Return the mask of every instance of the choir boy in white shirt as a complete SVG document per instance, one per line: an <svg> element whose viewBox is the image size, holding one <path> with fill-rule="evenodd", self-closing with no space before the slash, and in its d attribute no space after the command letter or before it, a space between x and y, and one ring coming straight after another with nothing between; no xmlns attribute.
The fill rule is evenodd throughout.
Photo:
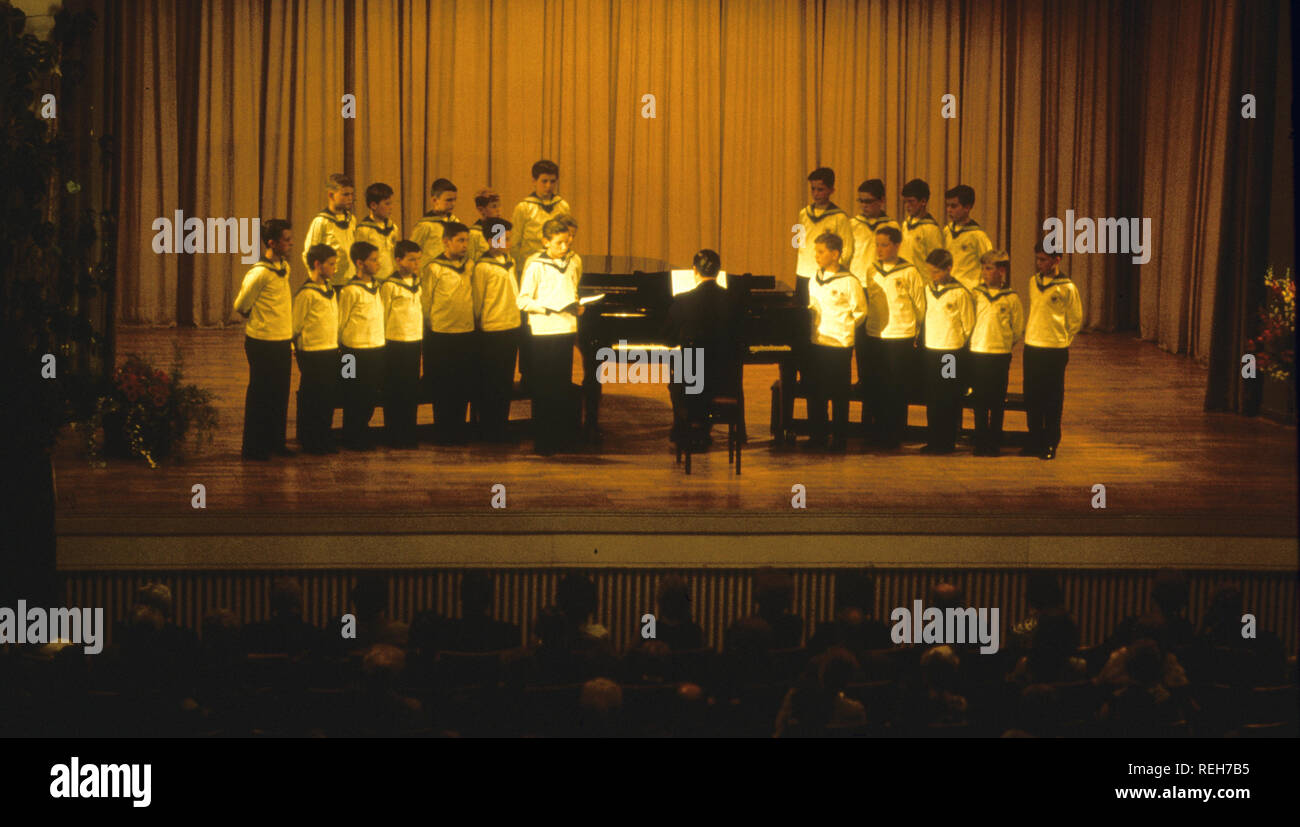
<svg viewBox="0 0 1300 827"><path fill-rule="evenodd" d="M487 218L481 223L482 237L488 241L474 266L472 280L473 308L480 341L481 378L477 406L483 439L492 442L504 442L507 438L506 428L509 416L521 319L513 261L510 257L505 235L510 229L510 222L497 218Z"/></svg>
<svg viewBox="0 0 1300 827"><path fill-rule="evenodd" d="M925 287L919 272L913 264L897 256L902 234L897 227L881 227L876 238L877 259L873 267L873 278L883 294L888 308L887 320L879 333L881 355L880 364L880 407L881 411L880 446L887 450L895 450L900 447L902 435L907 424L909 379L915 369L917 337L926 312Z"/></svg>
<svg viewBox="0 0 1300 827"><path fill-rule="evenodd" d="M341 380L343 391L343 447L356 451L370 451L373 447L368 430L375 406L380 400L385 369L384 350L385 341L384 310L375 278L379 268L378 250L368 242L355 242L350 251L356 274L339 292L339 329L341 349L344 358L351 356L354 361L350 370L345 364Z"/></svg>
<svg viewBox="0 0 1300 827"><path fill-rule="evenodd" d="M352 179L346 175L336 172L328 177L326 185L327 207L315 216L308 230L303 249L303 260L305 265L307 251L316 244L326 243L335 250L339 263L333 281L335 287L345 284L351 274L351 267L347 260L357 227L356 218L352 212L355 194Z"/></svg>
<svg viewBox="0 0 1300 827"><path fill-rule="evenodd" d="M1046 252L1040 240L1035 247L1036 274L1029 286L1030 304L1025 333L1024 364L1024 391L1029 421L1029 441L1021 455L1036 455L1045 460L1055 459L1060 439L1066 368L1069 357L1069 348L1082 326L1083 313L1080 292L1068 276L1059 272L1060 255Z"/></svg>
<svg viewBox="0 0 1300 827"><path fill-rule="evenodd" d="M389 185L381 182L369 185L365 191L365 199L369 215L358 223L354 240L370 243L379 250L380 267L376 278L381 282L391 276L396 269L394 248L401 235L396 224L392 219L394 191Z"/></svg>
<svg viewBox="0 0 1300 827"><path fill-rule="evenodd" d="M901 193L905 217L901 227L902 233L902 241L899 253L900 257L919 266L923 266L932 251L944 247L944 240L941 225L928 213L928 200L930 196L930 189L928 183L921 179L912 179L905 184Z"/></svg>
<svg viewBox="0 0 1300 827"><path fill-rule="evenodd" d="M814 252L819 269L809 283L809 303L811 324L808 405L811 439L805 446L811 449L843 452L846 446L851 368L855 334L860 322L867 316L867 301L860 282L841 266L842 242L839 236L828 232L816 237ZM827 445L827 401L832 405L833 419L831 442Z"/></svg>
<svg viewBox="0 0 1300 827"><path fill-rule="evenodd" d="M475 206L480 215L480 219L470 226L467 259L472 267L485 253L490 240L484 231L484 226L487 221L500 219L501 198L499 194L490 189L482 189L474 197ZM501 240L500 245L504 249L508 243L508 238ZM511 226L510 222L504 222L507 228Z"/></svg>
<svg viewBox="0 0 1300 827"><path fill-rule="evenodd" d="M571 392L573 352L579 317L583 312L577 289L581 276L581 265L569 251L572 236L570 228L562 221L552 218L543 225L543 252L531 257L524 271L519 290L518 305L530 318L533 378L529 385L533 401L533 425L536 453L545 456L552 455L572 441L576 410Z"/></svg>
<svg viewBox="0 0 1300 827"><path fill-rule="evenodd" d="M981 282L980 257L994 248L990 238L981 226L969 216L975 201L975 190L967 185L958 185L945 192L945 206L949 222L944 228L944 248L951 252L953 259L952 276L969 291L973 291Z"/></svg>
<svg viewBox="0 0 1300 827"><path fill-rule="evenodd" d="M883 323L881 312L888 313L879 289L872 277L876 257L875 240L877 231L884 226L899 226L897 222L885 214L884 204L885 188L881 179L870 179L860 184L857 194L858 212L850 221L853 233L853 257L849 269L863 287L868 302L868 314L864 321L871 330L858 329L855 336L855 347L858 381L864 390L863 423L874 437L878 425L875 421L879 380L878 371L879 352L876 346ZM873 296L877 312L872 316Z"/></svg>
<svg viewBox="0 0 1300 827"><path fill-rule="evenodd" d="M927 264L931 277L931 284L927 289L924 331L925 345L924 378L927 408L927 443L921 451L926 454L949 454L953 452L961 421L963 393L967 383L964 376L959 375L964 365L959 362L959 356L967 344L975 323L974 303L970 292L952 276L953 258L948 250L936 250L930 254Z"/></svg>
<svg viewBox="0 0 1300 827"><path fill-rule="evenodd" d="M261 461L269 459L272 453L290 457L295 453L286 446L287 414L291 374L292 298L288 282L289 265L286 257L292 246L291 225L286 220L274 219L265 223L261 229L263 256L245 274L233 309L247 319L245 330L245 350L250 376L246 395L241 455L246 459Z"/></svg>
<svg viewBox="0 0 1300 827"><path fill-rule="evenodd" d="M1019 296L1008 288L1010 262L1007 253L997 250L985 254L981 259L983 283L975 290L976 320L970 343L969 365L975 421L974 454L978 456L999 456L1001 443L1007 386L1013 346L1023 338L1025 323L1023 308Z"/></svg>
<svg viewBox="0 0 1300 827"><path fill-rule="evenodd" d="M478 371L472 289L472 267L467 260L468 228L457 221L444 226L443 252L425 268L423 285L431 340L425 367L426 376L432 387L435 442L441 445L464 444L469 438L466 421L467 408L475 393Z"/></svg>
<svg viewBox="0 0 1300 827"><path fill-rule="evenodd" d="M510 250L517 269L516 277L521 280L530 258L543 249L543 227L547 221L568 215L572 211L568 202L557 194L559 169L553 161L542 159L532 165L531 175L534 182L532 193L517 204L512 214L511 225ZM529 339L529 319L526 313L522 323L522 337L519 355L521 383L526 389L530 383L532 348L527 343Z"/></svg>
<svg viewBox="0 0 1300 827"><path fill-rule="evenodd" d="M385 330L384 423L390 445L397 449L414 449L418 444L416 427L420 388L420 363L424 330L423 305L418 267L422 251L419 245L409 240L400 240L394 246L396 269L380 286L379 293L384 312Z"/></svg>
<svg viewBox="0 0 1300 827"><path fill-rule="evenodd" d="M458 189L449 179L439 178L431 184L431 209L422 216L413 228L410 239L421 246L422 256L420 263L421 272L435 258L443 252L446 225L450 223L460 223L453 211L458 197Z"/></svg>
<svg viewBox="0 0 1300 827"><path fill-rule="evenodd" d="M337 453L331 430L340 374L338 319L338 303L331 282L337 266L337 255L329 245L320 244L308 249L309 278L299 289L293 298L292 325L295 350L300 373L300 383L297 401L297 436L303 451L312 454L326 454Z"/></svg>

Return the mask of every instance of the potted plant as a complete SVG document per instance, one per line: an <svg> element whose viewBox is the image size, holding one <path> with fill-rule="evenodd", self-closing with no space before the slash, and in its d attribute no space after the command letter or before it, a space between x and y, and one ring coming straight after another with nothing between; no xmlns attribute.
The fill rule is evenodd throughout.
<svg viewBox="0 0 1300 827"><path fill-rule="evenodd" d="M1246 342L1247 350L1255 355L1257 372L1263 383L1261 409L1265 414L1289 423L1296 421L1295 394L1295 358L1296 284L1294 275L1289 268L1279 277L1270 265L1265 274L1264 300L1256 319L1256 335Z"/></svg>

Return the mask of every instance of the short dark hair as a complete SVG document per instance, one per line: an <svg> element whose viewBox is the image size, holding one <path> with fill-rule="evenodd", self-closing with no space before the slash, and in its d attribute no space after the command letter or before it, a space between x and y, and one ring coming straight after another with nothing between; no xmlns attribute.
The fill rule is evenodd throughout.
<svg viewBox="0 0 1300 827"><path fill-rule="evenodd" d="M476 193L474 200L476 208L480 209L486 207L494 201L500 202L500 195L494 191L489 189L485 189Z"/></svg>
<svg viewBox="0 0 1300 827"><path fill-rule="evenodd" d="M548 220L543 224L542 231L543 239L548 239L558 234L572 231L570 226L562 217Z"/></svg>
<svg viewBox="0 0 1300 827"><path fill-rule="evenodd" d="M1039 611L1061 607L1064 603L1064 595L1059 582L1055 574L1047 573L1034 573L1029 576L1027 584L1026 597L1028 604Z"/></svg>
<svg viewBox="0 0 1300 827"><path fill-rule="evenodd" d="M835 173L830 167L819 167L811 172L806 179L809 181L820 181L833 189L835 182Z"/></svg>
<svg viewBox="0 0 1300 827"><path fill-rule="evenodd" d="M490 575L483 571L472 570L465 573L460 583L460 595L464 612L467 616L471 612L481 612L491 608L493 597L493 583Z"/></svg>
<svg viewBox="0 0 1300 827"><path fill-rule="evenodd" d="M721 268L720 256L715 250L705 248L700 250L694 257L693 262L693 267L697 273L705 277L715 277Z"/></svg>
<svg viewBox="0 0 1300 827"><path fill-rule="evenodd" d="M290 222L284 219L270 219L262 224L261 231L262 236L261 241L264 247L278 240L281 234L286 230L292 230Z"/></svg>
<svg viewBox="0 0 1300 827"><path fill-rule="evenodd" d="M931 193L927 182L918 178L914 178L907 182L902 189L902 196L906 198L914 198L928 201Z"/></svg>
<svg viewBox="0 0 1300 827"><path fill-rule="evenodd" d="M877 199L883 199L885 195L885 188L882 179L868 179L860 184L858 188L858 193L865 193Z"/></svg>
<svg viewBox="0 0 1300 827"><path fill-rule="evenodd" d="M355 187L351 177L342 173L334 173L327 176L326 188L328 192L334 192L346 187Z"/></svg>
<svg viewBox="0 0 1300 827"><path fill-rule="evenodd" d="M1152 599L1166 617L1176 617L1187 606L1189 595L1189 584L1186 576L1183 572L1166 570L1157 574L1152 589Z"/></svg>
<svg viewBox="0 0 1300 827"><path fill-rule="evenodd" d="M839 252L843 252L843 241L839 235L829 232L825 232L816 237L814 243L823 245L829 249Z"/></svg>
<svg viewBox="0 0 1300 827"><path fill-rule="evenodd" d="M542 159L534 163L531 168L531 173L534 180L538 179L541 175L546 174L554 175L558 177L559 173L558 165L554 162L546 159Z"/></svg>
<svg viewBox="0 0 1300 827"><path fill-rule="evenodd" d="M1035 253L1042 253L1046 255L1058 258L1061 258L1061 253L1048 251L1045 248L1044 243L1044 239L1040 239L1035 243L1034 250Z"/></svg>
<svg viewBox="0 0 1300 827"><path fill-rule="evenodd" d="M459 234L468 232L468 227L461 222L451 221L443 224L443 240L449 239Z"/></svg>
<svg viewBox="0 0 1300 827"><path fill-rule="evenodd" d="M848 571L835 574L834 597L835 608L845 608L849 607L858 608L869 614L874 609L875 595L875 581L870 573L856 571Z"/></svg>
<svg viewBox="0 0 1300 827"><path fill-rule="evenodd" d="M349 251L349 256L353 263L363 261L373 253L377 252L378 248L374 245L364 241L354 242Z"/></svg>
<svg viewBox="0 0 1300 827"><path fill-rule="evenodd" d="M481 227L481 231L489 247L493 246L491 242L491 238L498 237L500 234L509 232L512 228L512 223L507 220L499 218L492 218L482 222Z"/></svg>
<svg viewBox="0 0 1300 827"><path fill-rule="evenodd" d="M563 577L557 585L556 604L565 617L572 622L582 622L597 610L597 588L592 580L580 572L570 572Z"/></svg>
<svg viewBox="0 0 1300 827"><path fill-rule="evenodd" d="M411 253L421 253L422 249L418 243L407 239L404 239L397 242L394 247L394 258L399 259Z"/></svg>
<svg viewBox="0 0 1300 827"><path fill-rule="evenodd" d="M457 187L448 179L444 178L438 178L431 184L431 196L435 198L448 191L457 191Z"/></svg>
<svg viewBox="0 0 1300 827"><path fill-rule="evenodd" d="M967 185L960 184L953 187L945 192L945 199L952 198L957 199L960 205L966 207L970 207L974 205L975 201L975 192L973 188Z"/></svg>
<svg viewBox="0 0 1300 827"><path fill-rule="evenodd" d="M937 248L929 253L926 259L926 264L942 269L950 269L953 265L953 258L951 253L947 250L943 248Z"/></svg>
<svg viewBox="0 0 1300 827"><path fill-rule="evenodd" d="M309 248L307 252L306 259L309 269L314 270L316 264L325 262L329 259L338 257L335 249L326 244L316 244Z"/></svg>
<svg viewBox="0 0 1300 827"><path fill-rule="evenodd" d="M892 243L896 244L901 243L902 237L901 231L897 227L887 225L879 228L875 231L877 236L884 235L888 237Z"/></svg>
<svg viewBox="0 0 1300 827"><path fill-rule="evenodd" d="M381 202L393 196L394 192L393 188L385 183L377 182L368 186L365 191L365 202L368 207L373 204Z"/></svg>

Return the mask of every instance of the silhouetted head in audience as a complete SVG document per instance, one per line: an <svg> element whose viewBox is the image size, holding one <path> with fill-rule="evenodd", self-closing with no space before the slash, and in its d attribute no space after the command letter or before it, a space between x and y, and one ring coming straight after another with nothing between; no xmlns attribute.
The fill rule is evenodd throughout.
<svg viewBox="0 0 1300 827"><path fill-rule="evenodd" d="M236 615L228 609L221 608L211 611L205 615L202 625L202 647L205 654L209 659L213 658L228 659L235 656L240 650L239 640L240 624Z"/></svg>
<svg viewBox="0 0 1300 827"><path fill-rule="evenodd" d="M594 736L608 736L617 734L618 724L623 702L621 687L614 681L603 677L589 680L581 686L579 701L583 734Z"/></svg>
<svg viewBox="0 0 1300 827"><path fill-rule="evenodd" d="M837 620L852 625L859 625L873 613L875 599L875 579L867 572L844 572L836 575L834 600Z"/></svg>
<svg viewBox="0 0 1300 827"><path fill-rule="evenodd" d="M388 644L379 643L371 646L363 654L362 671L368 688L372 690L388 690L396 688L405 668L405 653L401 648Z"/></svg>
<svg viewBox="0 0 1300 827"><path fill-rule="evenodd" d="M1202 623L1202 632L1218 642L1226 643L1240 641L1241 618L1243 613L1243 597L1240 589L1232 585L1225 585L1217 588L1213 594Z"/></svg>
<svg viewBox="0 0 1300 827"><path fill-rule="evenodd" d="M1147 639L1164 649L1164 643L1168 638L1169 624L1164 615L1157 613L1148 613L1139 618L1134 628L1134 639Z"/></svg>
<svg viewBox="0 0 1300 827"><path fill-rule="evenodd" d="M165 623L172 619L174 611L174 603L171 589L162 583L151 583L143 586L138 589L135 596L135 604L147 606L156 610L162 617Z"/></svg>
<svg viewBox="0 0 1300 827"><path fill-rule="evenodd" d="M1189 593L1189 583L1185 573L1178 571L1170 571L1166 570L1158 573L1152 588L1152 600L1160 612L1166 619L1173 620L1182 616L1188 603Z"/></svg>
<svg viewBox="0 0 1300 827"><path fill-rule="evenodd" d="M661 619L673 623L682 623L691 621L690 591L686 580L678 575L667 575L661 579L659 587L658 604Z"/></svg>
<svg viewBox="0 0 1300 827"><path fill-rule="evenodd" d="M1136 683L1144 687L1150 687L1159 683L1163 676L1163 658L1159 646L1154 640L1147 638L1139 639L1129 647L1129 655L1127 663L1128 676Z"/></svg>
<svg viewBox="0 0 1300 827"><path fill-rule="evenodd" d="M942 582L930 587L928 604L943 611L949 608L964 608L964 593L960 586L946 582Z"/></svg>
<svg viewBox="0 0 1300 827"><path fill-rule="evenodd" d="M387 609L388 595L387 586L382 575L362 575L358 580L351 593L352 601L359 617L367 619L383 616Z"/></svg>
<svg viewBox="0 0 1300 827"><path fill-rule="evenodd" d="M950 645L933 646L921 656L920 663L921 673L925 686L930 690L942 692L955 691L957 687L960 664L960 658Z"/></svg>
<svg viewBox="0 0 1300 827"><path fill-rule="evenodd" d="M676 707L672 730L673 734L678 737L700 737L706 734L708 715L708 696L699 684L686 682L678 685L674 696Z"/></svg>
<svg viewBox="0 0 1300 827"><path fill-rule="evenodd" d="M585 575L578 572L571 572L563 577L557 587L556 604L571 626L581 626L587 623L597 607L597 590L595 584Z"/></svg>
<svg viewBox="0 0 1300 827"><path fill-rule="evenodd" d="M831 695L836 695L843 691L853 680L858 664L856 658L845 647L833 646L818 658L817 676L820 689Z"/></svg>
<svg viewBox="0 0 1300 827"><path fill-rule="evenodd" d="M272 616L279 618L296 618L301 617L303 605L302 590L297 579L286 577L275 578L270 595L270 605Z"/></svg>
<svg viewBox="0 0 1300 827"><path fill-rule="evenodd" d="M1032 574L1028 580L1026 597L1030 608L1040 613L1053 609L1060 609L1064 603L1064 596L1057 578L1054 574L1040 572Z"/></svg>
<svg viewBox="0 0 1300 827"><path fill-rule="evenodd" d="M757 571L753 578L754 598L760 616L769 620L779 617L790 610L793 604L794 588L793 578L789 574L768 568Z"/></svg>
<svg viewBox="0 0 1300 827"><path fill-rule="evenodd" d="M487 572L479 571L470 571L465 573L461 581L460 588L462 607L462 616L467 619L489 616L491 612L493 599L493 585L491 577Z"/></svg>

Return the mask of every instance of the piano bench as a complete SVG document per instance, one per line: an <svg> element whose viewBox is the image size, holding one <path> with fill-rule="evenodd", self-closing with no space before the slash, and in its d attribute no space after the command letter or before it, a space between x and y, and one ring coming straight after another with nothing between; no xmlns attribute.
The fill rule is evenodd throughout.
<svg viewBox="0 0 1300 827"><path fill-rule="evenodd" d="M710 401L707 412L708 426L691 426L692 432L701 430L706 434L713 423L726 423L727 430L728 464L734 466L737 477L741 474L742 462L741 457L742 443L739 437L741 424L743 420L743 410L738 396L716 396ZM676 463L684 461L685 474L692 474L692 454L691 443L694 433L676 443Z"/></svg>

